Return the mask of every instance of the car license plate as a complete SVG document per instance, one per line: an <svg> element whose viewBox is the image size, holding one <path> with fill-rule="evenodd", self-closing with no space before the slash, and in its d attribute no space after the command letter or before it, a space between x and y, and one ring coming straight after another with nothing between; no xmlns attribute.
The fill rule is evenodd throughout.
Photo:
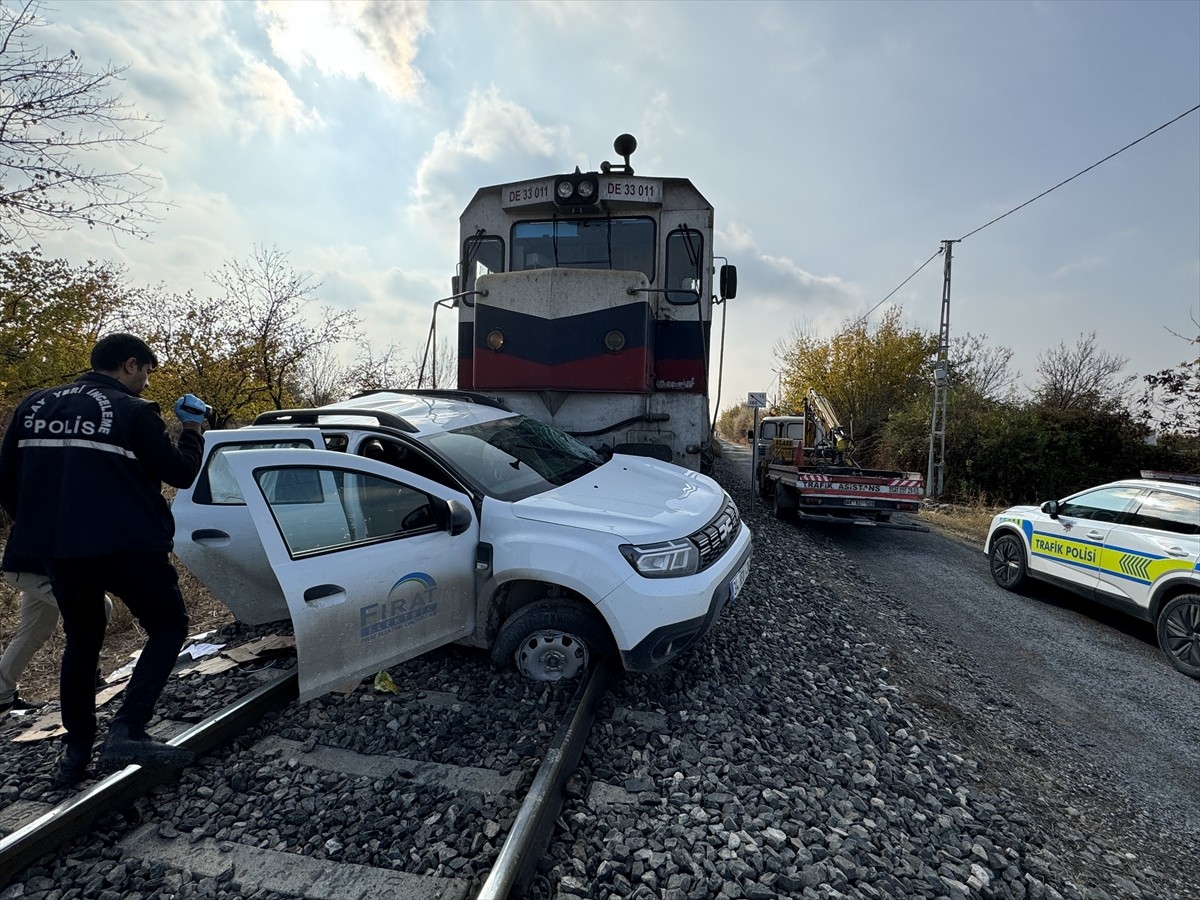
<svg viewBox="0 0 1200 900"><path fill-rule="evenodd" d="M747 560L730 581L729 594L729 601L731 602L736 599L748 576L749 568L749 560Z"/></svg>
<svg viewBox="0 0 1200 900"><path fill-rule="evenodd" d="M846 506L859 507L875 507L875 501L863 499L848 499L844 502Z"/></svg>

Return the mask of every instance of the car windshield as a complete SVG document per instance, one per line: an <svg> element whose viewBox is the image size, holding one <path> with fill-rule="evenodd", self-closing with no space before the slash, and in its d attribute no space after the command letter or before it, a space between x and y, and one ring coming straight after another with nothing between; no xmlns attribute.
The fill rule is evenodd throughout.
<svg viewBox="0 0 1200 900"><path fill-rule="evenodd" d="M603 461L599 455L566 433L532 419L514 416L427 436L423 441L457 470L459 474L484 493L498 499L511 501L534 495L575 480L602 465Z"/></svg>

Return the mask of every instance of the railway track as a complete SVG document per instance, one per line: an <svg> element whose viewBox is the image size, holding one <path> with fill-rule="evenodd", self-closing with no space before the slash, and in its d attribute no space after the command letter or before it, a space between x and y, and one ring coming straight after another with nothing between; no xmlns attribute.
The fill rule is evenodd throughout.
<svg viewBox="0 0 1200 900"><path fill-rule="evenodd" d="M295 672L277 676L206 719L179 731L169 741L195 751L197 763L180 773L160 773L132 765L14 826L0 842L0 892L13 883L102 883L107 891L151 893L155 877L167 888L192 882L223 886L233 896L263 893L304 898L391 897L500 900L526 891L562 807L564 784L576 767L610 676L607 666L598 667L576 685L534 685L494 669L482 654L452 649L403 667L401 695L381 697L366 687L342 696L297 705ZM466 752L480 765L456 763ZM514 726L528 733L514 740ZM493 682L482 694L479 681ZM489 745L489 716L495 728Z"/></svg>

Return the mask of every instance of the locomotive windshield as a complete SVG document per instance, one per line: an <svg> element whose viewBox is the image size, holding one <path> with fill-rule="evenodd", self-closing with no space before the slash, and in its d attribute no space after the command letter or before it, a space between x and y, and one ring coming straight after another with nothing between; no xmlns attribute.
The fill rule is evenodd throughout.
<svg viewBox="0 0 1200 900"><path fill-rule="evenodd" d="M528 221L517 223L513 228L510 267L512 271L557 267L566 268L640 271L652 282L655 274L655 222L647 217Z"/></svg>

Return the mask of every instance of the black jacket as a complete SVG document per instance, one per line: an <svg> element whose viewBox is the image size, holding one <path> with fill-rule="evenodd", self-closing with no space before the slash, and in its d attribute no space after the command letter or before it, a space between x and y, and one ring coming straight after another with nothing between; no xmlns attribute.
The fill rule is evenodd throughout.
<svg viewBox="0 0 1200 900"><path fill-rule="evenodd" d="M143 551L170 551L175 523L161 489L162 481L180 488L190 486L200 467L204 439L197 431L183 430L176 447L168 435L157 404L138 397L113 378L92 371L70 384L35 392L18 405L0 446L0 504L14 520L5 556L59 559Z"/></svg>

